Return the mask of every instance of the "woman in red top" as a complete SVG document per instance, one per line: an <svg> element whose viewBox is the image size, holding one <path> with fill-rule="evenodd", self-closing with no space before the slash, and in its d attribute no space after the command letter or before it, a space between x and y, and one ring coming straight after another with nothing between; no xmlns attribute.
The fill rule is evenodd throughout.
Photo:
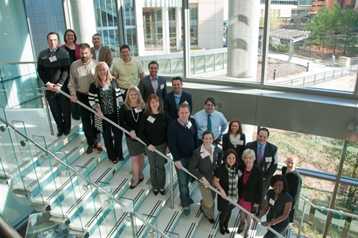
<svg viewBox="0 0 358 238"><path fill-rule="evenodd" d="M242 155L242 159L244 164L243 168L240 169L242 174L238 182L238 189L239 205L249 212L256 214L258 213L259 204L261 203L262 185L262 175L259 169L254 166L255 156L255 152L251 149L245 149ZM246 238L250 222L250 217L240 210L240 223L238 233L240 233L245 230L244 235Z"/></svg>
<svg viewBox="0 0 358 238"><path fill-rule="evenodd" d="M80 53L80 45L76 43L77 37L75 31L71 29L67 29L64 34L64 40L65 44L61 47L67 51L70 57L70 62L71 64L75 61L81 58ZM80 120L79 105L75 103L71 102L71 110L72 118L76 120ZM67 85L65 85L64 89L67 89Z"/></svg>

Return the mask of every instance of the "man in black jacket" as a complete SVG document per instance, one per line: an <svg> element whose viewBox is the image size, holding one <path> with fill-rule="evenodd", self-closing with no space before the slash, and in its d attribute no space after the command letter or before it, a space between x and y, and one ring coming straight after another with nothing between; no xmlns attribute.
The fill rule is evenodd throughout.
<svg viewBox="0 0 358 238"><path fill-rule="evenodd" d="M69 73L70 59L67 51L59 47L59 35L55 32L50 32L47 36L48 48L39 53L37 71L40 78L47 87L46 96L48 102L58 130L57 136L65 135L69 134L71 128L70 109L70 100L58 92L59 89L67 90L68 77Z"/></svg>
<svg viewBox="0 0 358 238"><path fill-rule="evenodd" d="M256 158L255 162L255 166L262 172L263 184L263 191L262 195L265 196L270 184L270 180L277 168L277 164L278 160L277 155L277 146L272 144L267 141L269 136L269 130L263 127L258 129L257 136L257 140L246 144L246 148L249 148L255 151Z"/></svg>

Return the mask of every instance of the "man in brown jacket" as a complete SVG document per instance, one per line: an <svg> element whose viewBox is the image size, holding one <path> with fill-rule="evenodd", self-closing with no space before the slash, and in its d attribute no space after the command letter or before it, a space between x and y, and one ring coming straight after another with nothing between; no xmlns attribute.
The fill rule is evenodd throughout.
<svg viewBox="0 0 358 238"><path fill-rule="evenodd" d="M101 37L99 33L97 33L92 36L92 42L94 47L91 48L91 52L93 59L94 59L99 62L99 61L103 61L107 63L110 68L111 65L113 60L111 51L108 47L102 46L102 41Z"/></svg>

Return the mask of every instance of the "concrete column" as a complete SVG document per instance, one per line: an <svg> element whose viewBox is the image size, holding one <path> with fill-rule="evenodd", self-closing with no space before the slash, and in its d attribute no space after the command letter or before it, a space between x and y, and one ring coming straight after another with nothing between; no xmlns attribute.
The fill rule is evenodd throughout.
<svg viewBox="0 0 358 238"><path fill-rule="evenodd" d="M143 2L145 1L135 1L135 6L136 24L137 38L138 56L144 55L145 51L144 36L143 17Z"/></svg>
<svg viewBox="0 0 358 238"><path fill-rule="evenodd" d="M177 7L176 8L176 46L177 50L181 50L182 48L182 17L181 8Z"/></svg>
<svg viewBox="0 0 358 238"><path fill-rule="evenodd" d="M97 32L96 27L96 19L95 12L94 1L82 0L64 0L64 7L66 23L66 28L71 28L76 31L77 37L77 43L91 43L91 39L93 34Z"/></svg>
<svg viewBox="0 0 358 238"><path fill-rule="evenodd" d="M169 11L168 7L162 7L162 19L163 37L163 51L165 54L169 54L170 52L170 40L169 23Z"/></svg>
<svg viewBox="0 0 358 238"><path fill-rule="evenodd" d="M258 0L249 1L245 0L229 0L229 17L228 40L228 64L227 75L233 77L248 77L256 80L257 68L257 62L259 29L260 7L260 1Z"/></svg>

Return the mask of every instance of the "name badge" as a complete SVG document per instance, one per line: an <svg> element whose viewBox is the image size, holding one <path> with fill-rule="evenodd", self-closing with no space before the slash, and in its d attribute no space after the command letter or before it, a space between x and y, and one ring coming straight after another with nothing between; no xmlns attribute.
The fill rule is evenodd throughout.
<svg viewBox="0 0 358 238"><path fill-rule="evenodd" d="M160 84L160 89L163 90L165 85L163 83L161 86Z"/></svg>
<svg viewBox="0 0 358 238"><path fill-rule="evenodd" d="M136 113L138 113L142 111L142 109L140 108L136 108L134 109Z"/></svg>
<svg viewBox="0 0 358 238"><path fill-rule="evenodd" d="M274 206L275 202L274 200L270 198L269 201L269 205Z"/></svg>
<svg viewBox="0 0 358 238"><path fill-rule="evenodd" d="M244 145L244 141L243 140L239 140L238 143L238 145Z"/></svg>
<svg viewBox="0 0 358 238"><path fill-rule="evenodd" d="M266 156L265 161L269 163L270 162L272 162L272 157L267 157Z"/></svg>
<svg viewBox="0 0 358 238"><path fill-rule="evenodd" d="M57 57L54 55L50 57L49 56L49 60L52 64L52 62L56 62L57 61Z"/></svg>
<svg viewBox="0 0 358 238"><path fill-rule="evenodd" d="M150 116L148 116L147 119L147 121L151 122L149 123L154 123L156 119L154 117Z"/></svg>
<svg viewBox="0 0 358 238"><path fill-rule="evenodd" d="M189 130L192 126L192 125L191 121L189 121L186 126Z"/></svg>

